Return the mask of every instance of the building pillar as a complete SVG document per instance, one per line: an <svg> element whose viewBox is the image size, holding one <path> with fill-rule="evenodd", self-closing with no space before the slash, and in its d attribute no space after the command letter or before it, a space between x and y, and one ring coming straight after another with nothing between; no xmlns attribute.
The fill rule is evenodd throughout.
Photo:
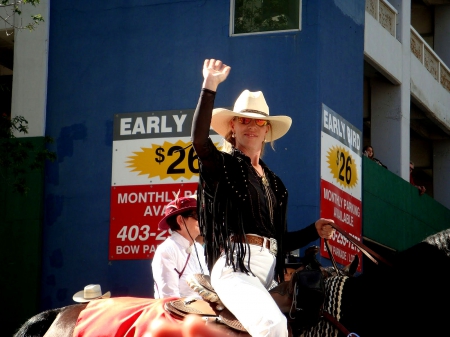
<svg viewBox="0 0 450 337"><path fill-rule="evenodd" d="M434 199L439 202L446 207L450 209L450 181L449 177L450 171L450 140L446 140L442 141L435 141L433 144L433 181Z"/></svg>
<svg viewBox="0 0 450 337"><path fill-rule="evenodd" d="M433 144L433 179L434 199L450 209L450 181L449 177L450 169L450 141L446 140L444 141L435 141ZM448 38L450 35L450 5L440 5L435 7L434 49L443 62L448 66L450 66L450 45L448 42Z"/></svg>
<svg viewBox="0 0 450 337"><path fill-rule="evenodd" d="M435 16L434 39L434 50L446 65L450 67L450 46L449 42L450 30L450 5L440 5L435 7Z"/></svg>
<svg viewBox="0 0 450 337"><path fill-rule="evenodd" d="M45 134L47 91L49 28L50 19L49 4L50 0L41 0L39 5L35 6L28 4L21 6L22 14L17 16L15 22L22 22L27 23L31 15L41 14L45 21L38 24L33 31L15 29L14 34L14 56L13 79L11 111L11 117L22 116L28 121L28 137L37 137L46 135ZM16 133L16 137L23 137L23 133Z"/></svg>
<svg viewBox="0 0 450 337"><path fill-rule="evenodd" d="M402 44L402 73L401 84L397 86L383 79L371 79L371 141L376 157L387 166L389 170L406 180L409 181L410 141L410 59L411 55L410 48L410 43L411 5L410 0L395 0L390 2L398 10L397 23L397 38Z"/></svg>

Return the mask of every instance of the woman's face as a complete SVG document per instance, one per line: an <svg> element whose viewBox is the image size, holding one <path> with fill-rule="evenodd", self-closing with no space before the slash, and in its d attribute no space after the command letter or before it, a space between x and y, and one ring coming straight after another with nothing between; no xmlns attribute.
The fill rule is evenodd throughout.
<svg viewBox="0 0 450 337"><path fill-rule="evenodd" d="M372 159L374 155L373 150L373 148L372 147L368 147L366 150L368 158Z"/></svg>
<svg viewBox="0 0 450 337"><path fill-rule="evenodd" d="M262 147L265 137L268 132L270 128L270 124L266 120L236 117L231 120L230 124L232 130L235 135L236 144L236 148L241 150L245 150L260 151Z"/></svg>

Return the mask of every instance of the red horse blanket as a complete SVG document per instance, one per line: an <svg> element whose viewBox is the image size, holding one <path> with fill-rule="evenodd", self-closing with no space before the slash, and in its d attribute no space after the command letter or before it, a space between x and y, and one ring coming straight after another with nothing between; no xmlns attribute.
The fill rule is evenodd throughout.
<svg viewBox="0 0 450 337"><path fill-rule="evenodd" d="M94 336L101 337L105 336L124 337L140 337L147 333L150 337L149 331L151 322L156 319L161 318L169 320L174 323L182 323L174 318L164 309L164 303L178 298L153 299L147 298L121 297L115 297L117 298L103 299L91 301L83 311L79 315L74 332L74 337L83 337Z"/></svg>

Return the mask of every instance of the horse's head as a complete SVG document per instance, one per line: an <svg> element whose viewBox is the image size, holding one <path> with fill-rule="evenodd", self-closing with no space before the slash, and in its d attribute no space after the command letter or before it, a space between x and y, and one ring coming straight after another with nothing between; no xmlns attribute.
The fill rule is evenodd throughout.
<svg viewBox="0 0 450 337"><path fill-rule="evenodd" d="M354 276L355 273L359 264L359 259L358 255L355 255L353 261L349 264L345 266L337 272L335 268L333 266L325 267L320 267L323 272L325 278L335 276Z"/></svg>

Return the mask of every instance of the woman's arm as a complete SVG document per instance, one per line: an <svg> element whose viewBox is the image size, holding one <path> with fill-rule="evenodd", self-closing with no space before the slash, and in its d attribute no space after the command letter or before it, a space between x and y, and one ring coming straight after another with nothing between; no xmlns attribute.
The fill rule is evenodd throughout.
<svg viewBox="0 0 450 337"><path fill-rule="evenodd" d="M283 240L284 240L284 250L286 253L296 249L302 248L311 242L321 238L331 239L335 230L329 224L334 222L333 220L321 218L314 223L303 229L297 231L285 233Z"/></svg>
<svg viewBox="0 0 450 337"><path fill-rule="evenodd" d="M219 60L211 59L204 60L203 71L203 75L204 79L201 93L193 119L191 133L192 143L195 150L204 167L212 171L214 170L214 159L212 155L215 148L209 138L209 132L214 101L217 88L220 83L226 80L231 68L223 63Z"/></svg>
<svg viewBox="0 0 450 337"><path fill-rule="evenodd" d="M198 103L194 114L191 131L192 143L195 150L200 159L200 160L205 159L210 155L211 150L209 138L209 132L211 120L213 105L214 107L215 92L207 89L202 89Z"/></svg>
<svg viewBox="0 0 450 337"><path fill-rule="evenodd" d="M297 249L299 249L305 246L309 243L320 238L315 227L314 223L300 230L285 233L283 240L283 246L285 253L287 253Z"/></svg>

